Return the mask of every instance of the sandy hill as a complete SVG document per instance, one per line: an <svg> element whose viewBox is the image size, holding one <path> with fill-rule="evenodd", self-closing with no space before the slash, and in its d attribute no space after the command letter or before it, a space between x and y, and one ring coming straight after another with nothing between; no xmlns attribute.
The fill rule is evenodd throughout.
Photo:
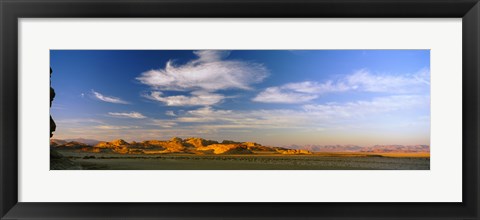
<svg viewBox="0 0 480 220"><path fill-rule="evenodd" d="M279 154L299 155L302 154L313 154L307 150L292 149L264 146L260 144L252 142L238 142L225 140L220 143L216 141L194 137L183 139L176 137L174 137L169 140L148 140L140 142L127 142L121 139L115 140L109 142L101 141L94 145L90 145L74 141L70 142L56 140L51 142L51 146L58 149L67 150L76 150L90 152L118 153L123 154L159 154L176 153L199 154L207 155L210 154L216 155L235 154L252 154L264 152Z"/></svg>

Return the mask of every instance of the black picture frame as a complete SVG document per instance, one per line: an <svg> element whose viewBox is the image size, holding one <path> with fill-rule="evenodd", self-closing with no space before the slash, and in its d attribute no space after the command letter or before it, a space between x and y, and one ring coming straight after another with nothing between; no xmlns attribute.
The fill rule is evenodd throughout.
<svg viewBox="0 0 480 220"><path fill-rule="evenodd" d="M203 219L479 219L479 152L478 148L479 104L478 98L480 93L479 80L480 42L480 5L477 0L255 0L118 0L114 1L104 0L0 0L1 29L0 48L1 53L0 96L0 176L1 180L0 197L0 219L178 219ZM463 52L463 85L462 89L463 95L463 202L459 203L30 203L18 202L18 82L18 18L57 18L59 17L77 18L162 17L205 17L218 18L235 17L284 18L305 17L359 17L382 18L402 17L413 18L440 18L451 17L462 18ZM48 70L38 70L48 75Z"/></svg>

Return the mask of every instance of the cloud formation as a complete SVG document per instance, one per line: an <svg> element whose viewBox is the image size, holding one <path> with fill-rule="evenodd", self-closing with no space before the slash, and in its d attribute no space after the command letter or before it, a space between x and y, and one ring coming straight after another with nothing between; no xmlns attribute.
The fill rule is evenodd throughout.
<svg viewBox="0 0 480 220"><path fill-rule="evenodd" d="M132 129L136 129L141 127L137 126L122 126L106 125L98 125L100 126L95 126L95 128L103 130L119 130Z"/></svg>
<svg viewBox="0 0 480 220"><path fill-rule="evenodd" d="M149 94L145 96L146 98L160 102L161 102L168 106L207 106L216 104L222 101L225 97L224 95L202 91L196 91L190 92L191 96L180 95L170 96L163 96L163 93L158 91L154 91Z"/></svg>
<svg viewBox="0 0 480 220"><path fill-rule="evenodd" d="M173 116L171 117L176 116L175 112L173 111L167 111L164 113L168 116Z"/></svg>
<svg viewBox="0 0 480 220"><path fill-rule="evenodd" d="M136 79L143 84L150 86L153 90L146 97L152 100L158 101L170 106L207 106L219 103L227 97L223 95L215 92L220 90L235 89L247 90L251 89L251 85L262 81L267 77L269 72L263 64L253 62L234 60L225 60L229 55L230 51L206 50L204 51L194 51L197 58L182 65L175 65L172 60L168 61L164 69L152 70L143 73ZM190 92L190 96L183 95L169 96L164 96L160 90L169 91L181 91Z"/></svg>
<svg viewBox="0 0 480 220"><path fill-rule="evenodd" d="M288 103L286 104L302 103L310 101L317 98L319 96L315 94L297 92L294 90L288 90L281 87L269 87L260 93L255 97L252 100L256 102L273 103Z"/></svg>
<svg viewBox="0 0 480 220"><path fill-rule="evenodd" d="M111 116L127 118L139 119L143 119L147 117L138 112L127 112L129 113L121 112L109 112L108 114Z"/></svg>
<svg viewBox="0 0 480 220"><path fill-rule="evenodd" d="M419 86L424 86L429 85L430 77L430 73L428 69L422 69L416 73L408 75L390 75L372 74L366 70L362 70L350 75L343 79L341 83L345 84L352 90L365 91L370 92L401 93L410 93L418 91Z"/></svg>
<svg viewBox="0 0 480 220"><path fill-rule="evenodd" d="M382 113L410 109L416 107L428 107L430 103L429 96L419 95L393 95L395 96L378 97L368 101L359 101L343 103L312 104L303 106L303 109L308 112L316 115L333 119L340 118L364 117L370 115L374 115Z"/></svg>
<svg viewBox="0 0 480 220"><path fill-rule="evenodd" d="M307 81L295 83L290 83L280 86L267 88L251 100L251 101L269 103L285 103L289 104L296 103L304 103L315 99L324 94L328 93L352 91L367 92L398 94L405 94L417 92L422 89L428 89L430 72L426 69L423 69L415 74L407 75L391 75L373 74L365 70L361 70L335 81L330 80L322 83L311 81Z"/></svg>
<svg viewBox="0 0 480 220"><path fill-rule="evenodd" d="M347 125L353 124L358 120L371 117L376 118L381 113L387 113L419 108L424 109L429 107L429 96L419 95L395 95L391 96L378 97L368 100L347 102L343 103L331 103L311 105L304 105L297 109L271 109L242 111L240 110L218 110L211 107L205 107L188 111L169 122L182 123L194 123L210 129L218 128L219 129L260 129L285 128L289 129L296 128L313 128L321 126L344 123Z"/></svg>
<svg viewBox="0 0 480 220"><path fill-rule="evenodd" d="M128 104L130 103L119 98L111 96L106 96L92 89L92 93L94 98L98 100L111 103L120 104Z"/></svg>
<svg viewBox="0 0 480 220"><path fill-rule="evenodd" d="M193 53L199 57L185 64L177 66L172 61L168 61L164 69L152 70L143 73L136 79L142 83L150 86L154 89L172 91L188 91L201 90L213 92L213 91L229 89L250 89L251 84L260 82L267 77L268 71L263 64L251 62L235 60L224 60L230 53L226 51L209 50L205 51L197 51Z"/></svg>

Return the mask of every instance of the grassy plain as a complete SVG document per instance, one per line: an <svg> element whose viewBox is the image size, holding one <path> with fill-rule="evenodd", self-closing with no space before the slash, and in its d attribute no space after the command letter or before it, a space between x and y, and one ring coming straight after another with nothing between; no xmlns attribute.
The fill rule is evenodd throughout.
<svg viewBox="0 0 480 220"><path fill-rule="evenodd" d="M430 170L430 157L429 153L330 153L316 153L312 155L290 155L272 154L230 155L209 155L177 154L145 155L98 153L90 153L66 151L59 152L83 168L81 169L107 170Z"/></svg>

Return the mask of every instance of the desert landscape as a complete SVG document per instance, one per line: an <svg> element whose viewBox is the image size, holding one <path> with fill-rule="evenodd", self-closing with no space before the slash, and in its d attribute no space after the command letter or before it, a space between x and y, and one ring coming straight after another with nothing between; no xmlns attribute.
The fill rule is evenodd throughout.
<svg viewBox="0 0 480 220"><path fill-rule="evenodd" d="M226 140L221 142L192 137L183 139L175 137L168 140L152 140L140 142L127 142L121 139L108 142L82 139L70 140L51 139L51 150L56 153L51 153L51 170L81 169L120 170L390 170L394 169L401 170L429 170L430 158L429 147L425 145L409 146L396 145L367 147L351 146L305 146L311 150L301 149L281 147L265 146L252 142L238 142Z"/></svg>
<svg viewBox="0 0 480 220"><path fill-rule="evenodd" d="M430 170L430 50L50 50L50 170Z"/></svg>

